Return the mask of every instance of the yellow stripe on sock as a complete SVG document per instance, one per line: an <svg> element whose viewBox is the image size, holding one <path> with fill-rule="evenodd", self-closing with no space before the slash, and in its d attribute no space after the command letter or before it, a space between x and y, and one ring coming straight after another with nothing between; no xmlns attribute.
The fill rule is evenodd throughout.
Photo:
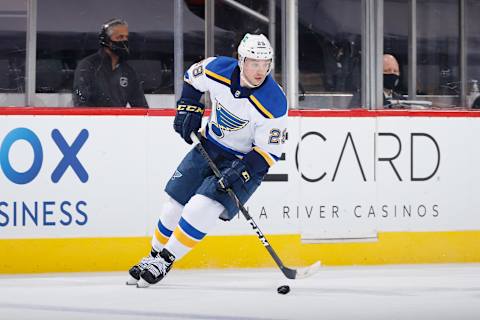
<svg viewBox="0 0 480 320"><path fill-rule="evenodd" d="M185 246L191 248L192 248L199 242L194 240L193 239L186 235L180 227L177 227L174 232L173 234L177 240Z"/></svg>
<svg viewBox="0 0 480 320"><path fill-rule="evenodd" d="M155 228L155 236L158 241L163 245L165 245L168 241L169 238L165 237L158 229L159 228Z"/></svg>

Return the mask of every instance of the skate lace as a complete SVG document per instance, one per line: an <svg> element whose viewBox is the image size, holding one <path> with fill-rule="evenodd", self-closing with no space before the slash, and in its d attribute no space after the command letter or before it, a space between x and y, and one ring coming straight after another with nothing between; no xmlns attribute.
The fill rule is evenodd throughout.
<svg viewBox="0 0 480 320"><path fill-rule="evenodd" d="M160 276L160 275L164 276L167 272L167 269L170 264L166 262L163 258L159 257L157 257L153 259L153 261L145 268L148 270L156 277Z"/></svg>
<svg viewBox="0 0 480 320"><path fill-rule="evenodd" d="M146 256L148 257L144 257L139 263L138 266L142 269L143 269L154 260L155 258L151 256Z"/></svg>

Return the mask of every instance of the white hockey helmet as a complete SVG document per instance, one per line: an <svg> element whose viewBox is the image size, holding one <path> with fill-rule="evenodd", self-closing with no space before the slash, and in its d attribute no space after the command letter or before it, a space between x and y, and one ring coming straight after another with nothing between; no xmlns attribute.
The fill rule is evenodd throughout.
<svg viewBox="0 0 480 320"><path fill-rule="evenodd" d="M266 36L262 34L258 35L247 33L243 38L240 43L238 47L238 52L239 66L242 74L243 72L243 66L246 58L254 59L259 60L269 60L271 61L269 69L267 72L267 76L270 73L273 67L273 50L269 41Z"/></svg>

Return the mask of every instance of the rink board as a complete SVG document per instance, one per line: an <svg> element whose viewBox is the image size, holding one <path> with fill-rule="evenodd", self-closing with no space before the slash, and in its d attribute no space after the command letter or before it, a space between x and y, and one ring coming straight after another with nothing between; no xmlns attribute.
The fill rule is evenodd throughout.
<svg viewBox="0 0 480 320"><path fill-rule="evenodd" d="M475 191L480 177L480 153L477 140L480 135L480 114L475 112L397 111L291 111L288 140L283 158L272 169L268 178L247 204L250 213L288 265L304 265L319 260L328 265L403 263L480 262L480 217L477 213L480 201ZM146 252L164 197L162 188L189 147L172 130L173 110L49 109L0 108L0 273L123 270ZM273 263L245 220L239 217L228 223L219 222L214 231L177 265L182 268L237 267L272 267Z"/></svg>

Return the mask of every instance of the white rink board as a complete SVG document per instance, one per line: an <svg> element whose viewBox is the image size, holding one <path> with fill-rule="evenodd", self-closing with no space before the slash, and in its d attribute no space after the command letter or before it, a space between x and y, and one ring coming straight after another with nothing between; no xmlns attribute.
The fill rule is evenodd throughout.
<svg viewBox="0 0 480 320"><path fill-rule="evenodd" d="M288 182L264 182L246 206L266 234L304 234L329 238L364 236L380 231L452 231L480 229L480 218L477 212L480 202L475 190L480 177L480 153L477 140L480 135L480 118L456 117L342 117L316 118L291 117L284 161L279 161L269 173L288 175ZM4 146L5 137L15 128L27 128L37 136L41 143L44 161L36 178L25 184L15 184L9 180L4 170L0 171L0 238L60 238L149 236L160 212L164 186L189 148L173 130L171 116L0 116L0 142ZM51 135L55 128L70 146L84 128L89 136L74 156L88 172L88 180L83 184L70 166L56 184L50 176L64 156ZM18 140L9 148L8 161L17 172L27 171L33 163L33 148L24 140ZM252 234L249 226L236 218L230 223L220 223L211 235ZM33 214L22 213L22 201ZM378 159L396 157L391 163ZM424 181L411 181L415 179L432 176ZM402 212L405 205L410 214ZM6 151L2 147L2 158Z"/></svg>

